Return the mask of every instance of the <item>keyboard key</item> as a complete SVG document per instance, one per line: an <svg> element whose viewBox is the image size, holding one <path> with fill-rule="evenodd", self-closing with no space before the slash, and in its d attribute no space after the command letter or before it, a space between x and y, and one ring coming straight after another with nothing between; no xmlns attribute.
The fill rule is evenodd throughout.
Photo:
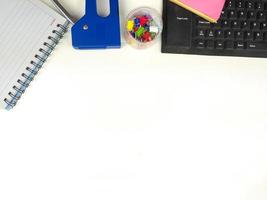
<svg viewBox="0 0 267 200"><path fill-rule="evenodd" d="M232 22L232 28L235 29L240 29L241 28L241 24L240 21L235 21L237 20L233 21Z"/></svg>
<svg viewBox="0 0 267 200"><path fill-rule="evenodd" d="M237 41L235 45L236 48L239 49L244 49L245 47L245 45L243 41Z"/></svg>
<svg viewBox="0 0 267 200"><path fill-rule="evenodd" d="M231 10L230 12L229 10L229 18L232 19L237 19L237 14L235 10Z"/></svg>
<svg viewBox="0 0 267 200"><path fill-rule="evenodd" d="M235 32L235 35L236 39L241 40L245 39L244 38L244 32L240 31L236 31L238 32Z"/></svg>
<svg viewBox="0 0 267 200"><path fill-rule="evenodd" d="M267 30L267 23L265 22L261 24L261 28L264 32L265 31Z"/></svg>
<svg viewBox="0 0 267 200"><path fill-rule="evenodd" d="M230 28L230 24L229 20L222 20L222 27L225 28Z"/></svg>
<svg viewBox="0 0 267 200"><path fill-rule="evenodd" d="M263 39L263 33L259 32L255 32L254 35L254 40L257 41L262 41Z"/></svg>
<svg viewBox="0 0 267 200"><path fill-rule="evenodd" d="M250 21L251 20L256 20L256 12L254 11L249 11L247 15Z"/></svg>
<svg viewBox="0 0 267 200"><path fill-rule="evenodd" d="M265 42L248 42L247 44L247 48L251 50L263 50L267 51L267 43Z"/></svg>
<svg viewBox="0 0 267 200"><path fill-rule="evenodd" d="M263 2L257 2L255 6L255 8L259 10L263 10L264 9L264 5Z"/></svg>
<svg viewBox="0 0 267 200"><path fill-rule="evenodd" d="M241 25L242 29L250 29L249 24L247 21L243 21L242 23L241 21Z"/></svg>
<svg viewBox="0 0 267 200"><path fill-rule="evenodd" d="M201 29L197 31L197 37L204 38L205 38L206 34L206 31Z"/></svg>
<svg viewBox="0 0 267 200"><path fill-rule="evenodd" d="M216 44L216 49L224 49L224 42L222 41L217 41Z"/></svg>
<svg viewBox="0 0 267 200"><path fill-rule="evenodd" d="M238 14L238 18L241 20L248 18L247 17L245 12L243 11L239 11Z"/></svg>
<svg viewBox="0 0 267 200"><path fill-rule="evenodd" d="M207 36L210 38L214 38L215 35L213 30L209 30L208 32L207 30Z"/></svg>
<svg viewBox="0 0 267 200"><path fill-rule="evenodd" d="M225 47L227 49L232 49L230 50L234 49L234 42L232 41L227 41Z"/></svg>
<svg viewBox="0 0 267 200"><path fill-rule="evenodd" d="M227 39L234 39L234 34L232 30L227 30L225 33Z"/></svg>
<svg viewBox="0 0 267 200"><path fill-rule="evenodd" d="M246 34L246 40L253 40L253 35L252 31L247 31Z"/></svg>
<svg viewBox="0 0 267 200"><path fill-rule="evenodd" d="M201 49L205 48L205 41L203 40L197 40L195 44L196 44L196 48L200 48Z"/></svg>
<svg viewBox="0 0 267 200"><path fill-rule="evenodd" d="M257 17L259 21L266 21L266 14L263 12L259 12Z"/></svg>
<svg viewBox="0 0 267 200"><path fill-rule="evenodd" d="M217 30L216 33L216 37L220 39L225 37L224 36L224 35L222 30Z"/></svg>
<svg viewBox="0 0 267 200"><path fill-rule="evenodd" d="M243 9L245 7L244 2L243 0L239 0L238 2L237 0L236 7L239 9Z"/></svg>
<svg viewBox="0 0 267 200"><path fill-rule="evenodd" d="M256 22L251 22L251 29L254 30L259 30L260 28L260 23Z"/></svg>
<svg viewBox="0 0 267 200"><path fill-rule="evenodd" d="M227 8L235 8L235 5L233 1L231 0L229 0L227 6L226 4Z"/></svg>
<svg viewBox="0 0 267 200"><path fill-rule="evenodd" d="M207 44L207 48L210 49L214 49L214 41L212 40L208 40L206 46Z"/></svg>
<svg viewBox="0 0 267 200"><path fill-rule="evenodd" d="M252 1L247 1L246 4L246 8L249 10L253 10L254 8L254 2Z"/></svg>

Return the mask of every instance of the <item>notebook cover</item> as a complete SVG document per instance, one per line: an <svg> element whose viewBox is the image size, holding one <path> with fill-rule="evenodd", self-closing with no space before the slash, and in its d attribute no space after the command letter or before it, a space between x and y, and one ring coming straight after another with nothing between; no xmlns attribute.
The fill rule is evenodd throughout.
<svg viewBox="0 0 267 200"><path fill-rule="evenodd" d="M219 19L223 8L225 3L225 0L169 0L188 10L198 15L211 22L215 23Z"/></svg>

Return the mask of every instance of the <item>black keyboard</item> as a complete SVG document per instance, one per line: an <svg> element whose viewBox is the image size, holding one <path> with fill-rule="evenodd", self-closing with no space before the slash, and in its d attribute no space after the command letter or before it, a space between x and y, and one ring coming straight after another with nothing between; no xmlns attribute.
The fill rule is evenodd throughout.
<svg viewBox="0 0 267 200"><path fill-rule="evenodd" d="M172 3L168 0L164 0L163 19L164 17L164 27L162 41L162 53L169 53L198 54L205 55L234 56L257 57L267 57L267 0L228 0L225 5L224 9L218 23L213 24Z"/></svg>

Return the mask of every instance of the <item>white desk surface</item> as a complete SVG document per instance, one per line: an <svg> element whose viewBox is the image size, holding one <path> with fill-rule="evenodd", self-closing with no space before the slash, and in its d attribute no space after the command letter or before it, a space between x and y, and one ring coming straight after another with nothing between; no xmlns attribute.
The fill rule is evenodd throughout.
<svg viewBox="0 0 267 200"><path fill-rule="evenodd" d="M138 51L124 44L121 50L91 51L72 50L70 33L68 33L56 50L15 109L9 112L0 111L0 200L26 199L31 200L111 200L180 200L267 200L267 59L193 56L183 55L164 55L160 53L160 43L149 50ZM145 5L153 7L161 11L161 0L121 0L121 15L123 20L128 12L136 7ZM66 0L62 3L77 17L83 16L84 0Z"/></svg>

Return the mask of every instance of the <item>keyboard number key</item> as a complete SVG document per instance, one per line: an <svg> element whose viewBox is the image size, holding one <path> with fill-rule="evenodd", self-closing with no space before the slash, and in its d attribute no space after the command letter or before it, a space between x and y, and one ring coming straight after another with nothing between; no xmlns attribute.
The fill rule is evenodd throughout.
<svg viewBox="0 0 267 200"><path fill-rule="evenodd" d="M234 34L232 30L229 30L225 32L227 40L228 39L234 39Z"/></svg>
<svg viewBox="0 0 267 200"><path fill-rule="evenodd" d="M238 0L236 5L238 9L243 9L244 7L244 1L243 0L239 0L239 2Z"/></svg>
<svg viewBox="0 0 267 200"><path fill-rule="evenodd" d="M255 32L254 35L254 39L257 41L263 41L263 33L259 32Z"/></svg>
<svg viewBox="0 0 267 200"><path fill-rule="evenodd" d="M238 14L238 18L242 20L242 19L246 19L246 15L244 11L239 11Z"/></svg>
<svg viewBox="0 0 267 200"><path fill-rule="evenodd" d="M256 20L256 13L253 11L249 11L248 14L248 18L251 20Z"/></svg>
<svg viewBox="0 0 267 200"><path fill-rule="evenodd" d="M227 6L229 8L235 8L235 5L233 1L231 0L229 0Z"/></svg>
<svg viewBox="0 0 267 200"><path fill-rule="evenodd" d="M217 30L216 33L216 37L219 38L224 38L224 35L222 30Z"/></svg>
<svg viewBox="0 0 267 200"><path fill-rule="evenodd" d="M242 31L239 31L235 32L235 35L236 39L243 40L244 38L244 33Z"/></svg>
<svg viewBox="0 0 267 200"><path fill-rule="evenodd" d="M222 27L227 28L231 27L230 26L230 22L227 20L222 20Z"/></svg>
<svg viewBox="0 0 267 200"><path fill-rule="evenodd" d="M255 6L255 8L259 10L263 10L264 8L264 4L261 2L257 2Z"/></svg>
<svg viewBox="0 0 267 200"><path fill-rule="evenodd" d="M266 21L266 14L263 12L259 12L257 17L259 21Z"/></svg>
<svg viewBox="0 0 267 200"><path fill-rule="evenodd" d="M229 12L229 18L232 19L236 19L237 17L236 11L232 10L230 11Z"/></svg>
<svg viewBox="0 0 267 200"><path fill-rule="evenodd" d="M246 39L249 40L253 40L253 33L251 31L247 31L246 34Z"/></svg>
<svg viewBox="0 0 267 200"><path fill-rule="evenodd" d="M246 8L252 10L250 9L254 9L254 2L250 1L246 2Z"/></svg>
<svg viewBox="0 0 267 200"><path fill-rule="evenodd" d="M249 25L247 21L243 21L241 24L242 29L249 29Z"/></svg>
<svg viewBox="0 0 267 200"><path fill-rule="evenodd" d="M235 29L240 29L241 27L241 25L239 21L233 21L232 24L232 28Z"/></svg>
<svg viewBox="0 0 267 200"><path fill-rule="evenodd" d="M264 21L261 25L261 29L265 31L267 30L267 23L265 22Z"/></svg>
<svg viewBox="0 0 267 200"><path fill-rule="evenodd" d="M260 29L260 24L257 22L251 22L251 29L256 30Z"/></svg>

